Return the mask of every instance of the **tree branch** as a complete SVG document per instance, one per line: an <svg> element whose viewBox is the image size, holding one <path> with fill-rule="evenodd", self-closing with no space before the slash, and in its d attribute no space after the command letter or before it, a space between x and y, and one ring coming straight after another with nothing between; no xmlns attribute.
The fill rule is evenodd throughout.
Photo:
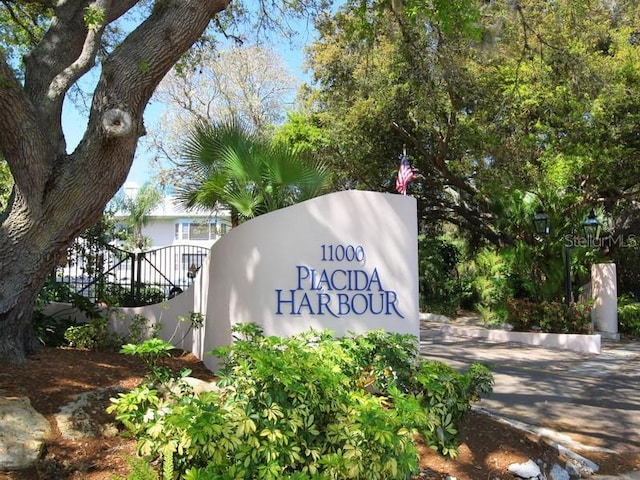
<svg viewBox="0 0 640 480"><path fill-rule="evenodd" d="M100 117L107 109L118 108L129 113L132 119L141 123L143 111L156 87L169 70L202 33L213 16L228 6L230 0L187 0L180 2L163 2L161 7L155 9L148 19L129 35L119 47L104 61L102 73L94 98L89 124L88 134L92 134L91 128L99 127L101 123ZM142 133L141 124L138 133Z"/></svg>
<svg viewBox="0 0 640 480"><path fill-rule="evenodd" d="M72 214L52 203L50 217L56 211L72 234L77 233L100 214L105 204L123 183L131 166L139 137L144 134L143 116L144 110L155 89L167 72L203 33L213 16L228 6L228 0L183 0L158 2L149 17L127 36L103 63L100 79L94 92L87 129L77 148L59 169L51 186L55 193L67 192L69 186L82 182L83 188L68 194L64 202L78 205ZM87 190L96 194L86 195Z"/></svg>
<svg viewBox="0 0 640 480"><path fill-rule="evenodd" d="M24 30L32 42L35 44L37 41L36 37L28 26L23 22L20 19L12 7L13 2L6 0L2 0L2 2L6 7L13 22L14 22Z"/></svg>
<svg viewBox="0 0 640 480"><path fill-rule="evenodd" d="M67 92L76 81L93 67L105 27L117 19L138 2L137 0L83 0L59 2L49 29L40 43L25 59L25 90L42 120L43 128L51 132L51 141L59 155L65 154L66 148L60 120L63 102ZM102 10L104 14L104 21L100 24L87 27L85 20L85 11L88 6Z"/></svg>
<svg viewBox="0 0 640 480"><path fill-rule="evenodd" d="M0 145L3 155L9 166L16 185L23 191L32 191L36 193L41 191L48 171L47 163L36 157L36 153L43 150L33 148L37 145L46 144L47 140L31 105L0 49L0 112L8 112L0 116ZM28 199L37 202L40 198L36 195Z"/></svg>
<svg viewBox="0 0 640 480"><path fill-rule="evenodd" d="M106 25L106 19L105 22L92 28L87 29L85 39L80 52L72 63L57 74L50 84L48 89L47 96L48 100L54 101L58 98L63 97L73 83L74 83L94 66L96 55L100 45L100 41ZM96 0L94 7L106 10L108 0Z"/></svg>
<svg viewBox="0 0 640 480"><path fill-rule="evenodd" d="M477 191L474 187L456 175L452 174L442 159L442 158L446 157L446 152L447 140L443 136L439 134L438 139L440 147L437 157L434 160L433 165L443 178L448 181L451 185L461 189L471 195L476 195ZM400 132L405 138L411 142L424 158L430 158L434 157L430 153L424 146L422 142L396 122L392 122L393 128ZM450 131L447 135L450 135Z"/></svg>

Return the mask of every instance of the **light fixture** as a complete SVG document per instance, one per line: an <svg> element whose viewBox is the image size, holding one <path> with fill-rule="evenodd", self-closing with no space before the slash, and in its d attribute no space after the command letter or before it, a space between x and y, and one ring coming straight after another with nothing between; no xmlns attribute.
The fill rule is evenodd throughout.
<svg viewBox="0 0 640 480"><path fill-rule="evenodd" d="M188 278L193 280L196 276L197 273L199 269L200 268L196 266L195 263L192 263L189 268L187 274L187 276Z"/></svg>
<svg viewBox="0 0 640 480"><path fill-rule="evenodd" d="M538 210L534 216L533 221L536 234L541 235L548 235L550 231L550 220L548 215L541 210Z"/></svg>
<svg viewBox="0 0 640 480"><path fill-rule="evenodd" d="M590 242L593 240L598 238L599 232L600 224L597 218L593 209L591 209L590 213L582 224L584 232L586 239Z"/></svg>
<svg viewBox="0 0 640 480"><path fill-rule="evenodd" d="M565 295L565 302L568 306L572 300L571 267L571 244L564 244L564 253L563 257L564 263ZM589 245L592 245L593 240L598 238L600 224L592 208L591 212L582 224L585 236ZM550 221L548 215L539 209L536 213L533 219L536 235L545 236L550 233Z"/></svg>

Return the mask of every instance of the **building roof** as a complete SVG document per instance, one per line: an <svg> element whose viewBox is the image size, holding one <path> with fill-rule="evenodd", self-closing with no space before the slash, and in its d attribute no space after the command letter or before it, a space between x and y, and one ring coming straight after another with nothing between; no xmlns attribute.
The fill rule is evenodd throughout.
<svg viewBox="0 0 640 480"><path fill-rule="evenodd" d="M197 219L220 218L230 218L230 211L226 209L213 210L201 208L196 208L188 209L183 205L173 196L169 195L164 195L159 205L152 210L148 217L151 218L192 218ZM136 196L137 191L137 185L131 184L126 184L124 188L126 195ZM118 211L114 213L114 218L119 219L128 217L130 213L123 211Z"/></svg>

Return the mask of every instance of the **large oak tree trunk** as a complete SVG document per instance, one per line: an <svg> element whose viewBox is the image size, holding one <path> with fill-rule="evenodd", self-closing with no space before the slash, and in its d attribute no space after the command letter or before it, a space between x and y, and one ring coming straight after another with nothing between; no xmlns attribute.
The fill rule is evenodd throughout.
<svg viewBox="0 0 640 480"><path fill-rule="evenodd" d="M9 207L0 218L0 357L15 363L23 362L26 355L37 348L30 319L34 302L49 273L77 235L99 219L105 206L125 180L132 162L138 139L144 134L143 117L144 110L158 84L167 72L200 36L213 16L227 7L230 0L200 0L158 1L148 19L132 32L102 63L101 77L94 92L87 130L74 153L67 154L61 123L62 105L66 92L93 65L105 26L133 7L139 0L78 0L71 2L57 2L56 18L40 43L25 59L24 86L16 77L0 49L0 147L14 177L15 185ZM83 16L89 4L105 9L105 23L98 28L88 29Z"/></svg>
<svg viewBox="0 0 640 480"><path fill-rule="evenodd" d="M73 193L72 187L64 189L66 195L52 196L57 208L48 208L39 213L30 211L18 189L14 191L15 197L8 215L0 227L0 244L4 246L0 251L0 357L15 363L23 362L27 354L34 353L39 347L31 322L31 315L36 297L46 282L48 275L74 239L76 230L84 223L92 224L100 217L101 209L97 207L93 208L93 213L84 211L80 204L74 206L74 199L79 197L80 182Z"/></svg>

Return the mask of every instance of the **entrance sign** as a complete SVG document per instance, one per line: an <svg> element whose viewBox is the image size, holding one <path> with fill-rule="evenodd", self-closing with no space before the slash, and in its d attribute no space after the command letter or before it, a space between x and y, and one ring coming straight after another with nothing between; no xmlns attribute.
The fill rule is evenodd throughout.
<svg viewBox="0 0 640 480"><path fill-rule="evenodd" d="M231 343L230 326L239 322L254 322L262 326L266 335L285 336L302 332L310 328L327 329L339 336L351 331L358 332L380 329L419 336L417 230L416 201L413 197L363 191L344 191L323 196L255 218L231 230L213 245L202 280L208 283L205 301L201 302L206 321L203 341L206 350Z"/></svg>
<svg viewBox="0 0 640 480"><path fill-rule="evenodd" d="M233 324L252 322L261 325L266 335L288 336L314 328L318 330L329 330L338 337L350 332L361 333L377 329L419 336L417 225L416 200L410 196L362 191L344 191L323 196L255 218L229 231L213 245L190 287L183 293L162 304L120 310L129 321L137 314L163 326L160 334L177 347L191 352L213 371L217 370L217 359L207 352L232 342L230 330ZM179 321L180 317L188 317L188 311L203 315L205 324L200 328L190 330L190 323ZM126 333L127 322L113 312L112 326L117 332Z"/></svg>

